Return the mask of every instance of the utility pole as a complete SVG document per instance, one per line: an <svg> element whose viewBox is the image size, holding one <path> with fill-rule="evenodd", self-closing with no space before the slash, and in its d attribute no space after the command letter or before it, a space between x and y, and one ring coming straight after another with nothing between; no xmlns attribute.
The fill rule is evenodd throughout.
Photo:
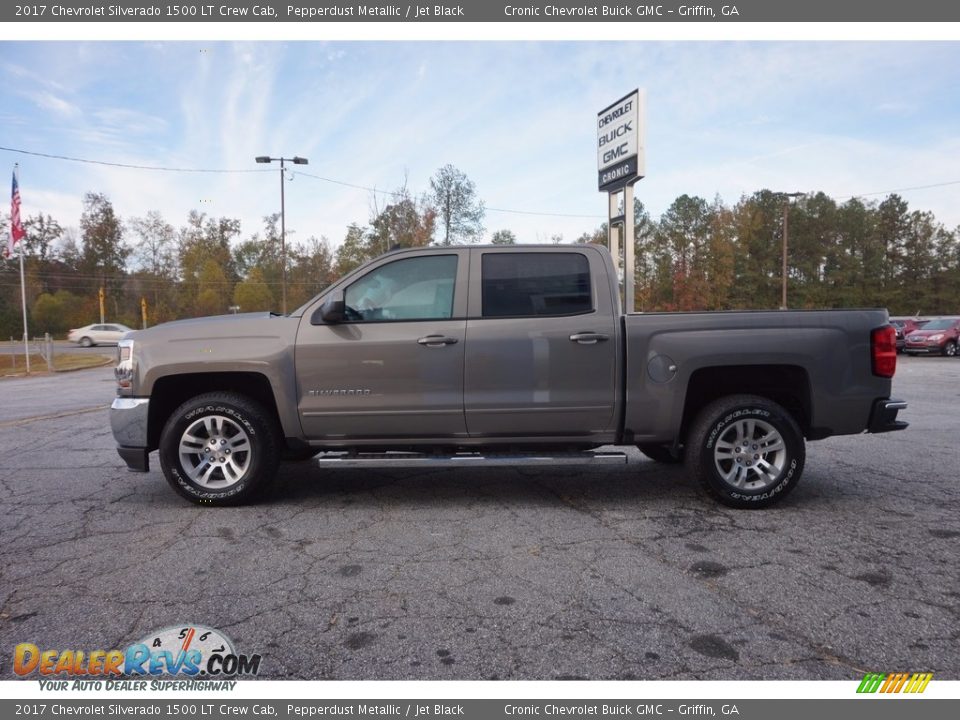
<svg viewBox="0 0 960 720"><path fill-rule="evenodd" d="M788 269L787 265L788 251L788 222L790 203L790 198L798 198L806 195L806 193L800 192L794 192L790 193L777 193L784 198L783 213L782 256L782 264L781 301L780 310L787 310L787 287Z"/></svg>
<svg viewBox="0 0 960 720"><path fill-rule="evenodd" d="M287 283L287 261L285 243L285 199L284 176L284 162L289 161L297 165L304 165L308 164L308 159L303 157L295 156L292 158L275 158L267 156L257 156L254 160L258 163L269 163L273 161L280 161L280 167L281 213L281 254L282 276L282 310L283 314L287 314L287 301L286 297Z"/></svg>

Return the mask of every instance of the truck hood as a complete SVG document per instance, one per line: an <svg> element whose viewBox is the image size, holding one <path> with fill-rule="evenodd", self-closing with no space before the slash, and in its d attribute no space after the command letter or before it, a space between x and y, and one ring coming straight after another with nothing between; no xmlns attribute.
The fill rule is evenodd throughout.
<svg viewBox="0 0 960 720"><path fill-rule="evenodd" d="M231 314L184 319L160 324L144 330L135 330L124 335L124 337L138 341L150 341L154 339L170 340L177 339L196 339L245 335L251 327L263 328L269 326L269 321L285 321L290 322L291 318L266 312Z"/></svg>

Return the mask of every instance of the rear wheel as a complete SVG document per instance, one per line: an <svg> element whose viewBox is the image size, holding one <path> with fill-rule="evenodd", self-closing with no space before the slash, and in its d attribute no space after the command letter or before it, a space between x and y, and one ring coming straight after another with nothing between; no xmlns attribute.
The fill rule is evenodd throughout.
<svg viewBox="0 0 960 720"><path fill-rule="evenodd" d="M180 495L197 504L218 505L238 504L248 500L274 478L279 460L278 434L269 412L258 403L239 394L226 392L214 392L198 396L182 404L168 419L160 438L159 451L161 467L168 482Z"/></svg>
<svg viewBox="0 0 960 720"><path fill-rule="evenodd" d="M794 418L781 406L763 397L748 395L734 395L719 399L708 405L700 412L689 433L685 455L686 467L710 495L725 505L738 508L758 508L770 506L784 497L796 486L802 474L805 458L805 450L803 436Z"/></svg>
<svg viewBox="0 0 960 720"><path fill-rule="evenodd" d="M80 343L82 347L87 348L92 347L93 343L90 337L85 336L81 339Z"/></svg>

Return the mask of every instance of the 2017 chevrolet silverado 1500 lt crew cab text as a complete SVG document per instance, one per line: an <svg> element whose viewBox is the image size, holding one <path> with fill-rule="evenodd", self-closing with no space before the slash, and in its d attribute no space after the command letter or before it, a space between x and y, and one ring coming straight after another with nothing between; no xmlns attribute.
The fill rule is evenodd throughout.
<svg viewBox="0 0 960 720"><path fill-rule="evenodd" d="M219 505L246 501L275 475L279 461L314 457L319 465L379 463L403 464L624 463L626 453L599 449L612 445L634 445L654 460L681 463L717 500L734 507L765 507L795 488L805 465L805 442L833 435L898 430L907 426L896 416L907 404L889 398L896 361L895 333L885 310L775 311L621 314L616 269L605 247L581 246L431 247L391 252L365 264L289 315L245 314L174 322L131 333L121 341L116 375L119 388L109 416L119 453L131 469L147 471L150 451L157 450L164 475L175 490L190 501Z"/></svg>

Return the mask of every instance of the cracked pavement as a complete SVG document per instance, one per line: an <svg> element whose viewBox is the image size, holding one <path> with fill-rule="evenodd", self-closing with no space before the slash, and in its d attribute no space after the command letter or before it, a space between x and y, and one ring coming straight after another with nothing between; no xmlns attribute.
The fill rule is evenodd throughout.
<svg viewBox="0 0 960 720"><path fill-rule="evenodd" d="M859 679L865 672L928 671L943 679L960 679L960 487L960 358L902 358L893 393L909 402L906 432L842 437L809 444L805 476L783 503L765 511L735 511L713 503L676 467L662 466L632 453L627 467L317 470L312 463L286 464L264 501L241 508L197 508L178 497L164 482L154 453L149 474L128 473L115 451L105 408L113 396L111 368L0 383L0 487L0 679L11 679L13 645L30 641L45 649L123 649L155 629L196 622L225 631L241 653L262 653L261 678L285 679Z"/></svg>

